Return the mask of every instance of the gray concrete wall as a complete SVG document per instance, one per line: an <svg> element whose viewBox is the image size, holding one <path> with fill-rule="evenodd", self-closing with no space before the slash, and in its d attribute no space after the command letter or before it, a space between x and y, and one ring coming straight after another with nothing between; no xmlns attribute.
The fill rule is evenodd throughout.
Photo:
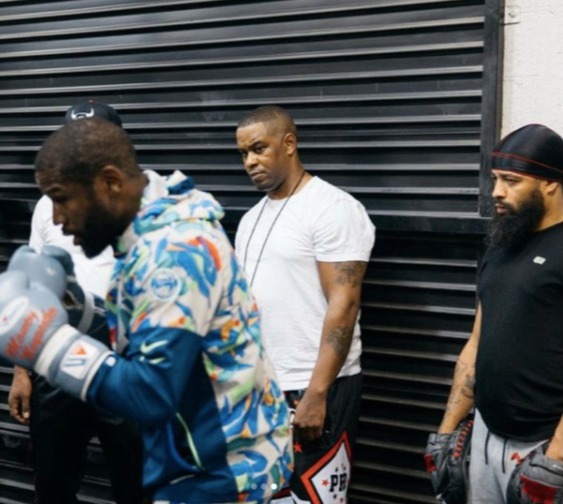
<svg viewBox="0 0 563 504"><path fill-rule="evenodd" d="M545 124L563 135L563 0L507 0L505 20L505 37L502 136L523 125L534 122Z"/></svg>

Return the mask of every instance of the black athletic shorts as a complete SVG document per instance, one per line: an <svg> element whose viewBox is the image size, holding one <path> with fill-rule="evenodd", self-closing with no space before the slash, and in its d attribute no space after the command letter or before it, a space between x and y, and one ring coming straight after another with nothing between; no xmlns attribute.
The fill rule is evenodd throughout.
<svg viewBox="0 0 563 504"><path fill-rule="evenodd" d="M327 400L327 411L323 435L319 439L312 441L301 441L294 438L295 469L290 481L291 492L301 501L321 504L331 502L345 502L351 474L352 454L356 438L360 409L362 380L361 373L353 376L338 378L330 388ZM295 409L306 390L284 392L290 408Z"/></svg>

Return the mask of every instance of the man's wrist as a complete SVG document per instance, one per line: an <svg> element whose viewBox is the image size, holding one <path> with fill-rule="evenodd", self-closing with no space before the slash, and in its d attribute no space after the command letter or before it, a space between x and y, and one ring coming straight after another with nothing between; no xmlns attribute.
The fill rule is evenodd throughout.
<svg viewBox="0 0 563 504"><path fill-rule="evenodd" d="M461 420L460 421L454 420L450 418L444 418L441 424L438 429L437 433L440 434L450 434L454 432L457 428Z"/></svg>
<svg viewBox="0 0 563 504"><path fill-rule="evenodd" d="M545 453L545 455L547 458L561 462L563 462L563 441L553 438L548 447Z"/></svg>
<svg viewBox="0 0 563 504"><path fill-rule="evenodd" d="M18 377L25 376L29 377L30 373L31 372L27 369L23 367L16 365L14 367L14 377Z"/></svg>
<svg viewBox="0 0 563 504"><path fill-rule="evenodd" d="M328 394L328 391L330 387L330 384L323 384L311 382L306 390L307 395L316 397L321 398L326 398Z"/></svg>

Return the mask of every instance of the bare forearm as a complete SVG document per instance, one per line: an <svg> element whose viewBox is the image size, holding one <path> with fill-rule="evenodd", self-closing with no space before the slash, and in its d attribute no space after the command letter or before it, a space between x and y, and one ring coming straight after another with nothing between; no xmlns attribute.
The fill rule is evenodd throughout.
<svg viewBox="0 0 563 504"><path fill-rule="evenodd" d="M360 261L336 263L318 263L322 287L328 303L323 323L318 354L307 389L296 409L293 423L296 436L308 440L318 439L322 434L327 412L327 398L329 389L341 370L349 354L360 303L361 284L366 265Z"/></svg>
<svg viewBox="0 0 563 504"><path fill-rule="evenodd" d="M308 389L324 395L338 375L347 358L353 338L354 329L358 315L360 306L361 285L368 263L358 261L335 263L318 263L322 287L328 303L327 310L324 318L319 351Z"/></svg>
<svg viewBox="0 0 563 504"><path fill-rule="evenodd" d="M322 436L327 413L327 404L329 388L336 378L346 360L350 347L354 325L349 323L345 317L334 317L334 313L329 310L325 319L322 335L321 344L313 372L305 393L297 406L293 420L294 432L296 439L313 440Z"/></svg>
<svg viewBox="0 0 563 504"><path fill-rule="evenodd" d="M324 322L319 353L317 359L308 388L319 393L326 393L338 375L347 358L351 345L358 309L345 310L331 309L330 305Z"/></svg>
<svg viewBox="0 0 563 504"><path fill-rule="evenodd" d="M474 405L474 397L473 393L474 389L475 371L474 363L468 362L461 354L455 368L454 381L451 389L443 419L438 432L443 433L451 432L455 430L460 421L464 419Z"/></svg>
<svg viewBox="0 0 563 504"><path fill-rule="evenodd" d="M459 356L455 369L453 382L443 419L438 431L440 433L446 433L453 432L456 428L461 420L465 418L474 405L475 366L480 335L481 323L481 308L478 306L471 336L465 345Z"/></svg>

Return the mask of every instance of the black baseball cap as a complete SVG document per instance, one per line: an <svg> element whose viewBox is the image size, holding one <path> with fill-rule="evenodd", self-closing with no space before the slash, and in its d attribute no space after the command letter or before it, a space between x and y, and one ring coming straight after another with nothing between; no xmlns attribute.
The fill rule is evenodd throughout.
<svg viewBox="0 0 563 504"><path fill-rule="evenodd" d="M65 119L66 123L77 120L86 118L97 117L110 121L120 127L122 127L122 122L120 117L114 108L109 105L93 100L88 100L88 101L78 104L68 109L65 115Z"/></svg>

